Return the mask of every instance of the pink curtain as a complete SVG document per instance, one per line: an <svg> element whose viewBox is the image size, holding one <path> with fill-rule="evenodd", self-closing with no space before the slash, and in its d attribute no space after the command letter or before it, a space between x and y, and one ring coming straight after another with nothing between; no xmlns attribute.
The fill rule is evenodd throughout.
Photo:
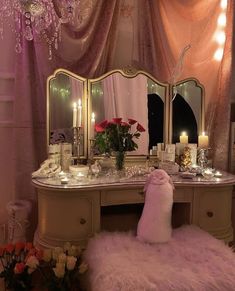
<svg viewBox="0 0 235 291"><path fill-rule="evenodd" d="M46 81L47 77L53 73L55 69L61 67L66 68L82 76L91 77L98 75L111 68L112 56L113 48L115 44L115 34L120 5L120 0L98 1L95 2L96 4L86 17L82 25L78 28L76 33L71 31L69 27L65 27L62 32L62 41L58 51L53 50L53 57L52 61L48 61L48 52L46 43L37 37L33 42L24 41L22 54L17 55L16 66L15 99L14 118L15 122L14 133L14 161L15 165L14 169L15 193L15 198L34 198L34 191L31 185L31 173L39 168L40 163L46 159ZM80 1L83 2L91 2L89 1Z"/></svg>
<svg viewBox="0 0 235 291"><path fill-rule="evenodd" d="M153 74L157 79L170 82L181 52L183 48L190 44L191 48L186 53L181 72L176 81L189 77L195 77L205 86L206 124L206 129L209 135L210 141L210 145L213 151L213 156L214 166L223 169L227 169L228 160L229 122L230 114L231 84L230 80L231 72L231 58L232 32L234 1L228 1L227 14L226 35L226 39L223 57L222 61L216 61L213 57L218 45L215 39L215 34L218 28L217 25L218 18L221 12L221 1L217 0L203 1L205 0L182 1L184 0L158 1L148 1L140 0L138 9L139 13L138 18L138 33L139 59L138 66L144 68Z"/></svg>
<svg viewBox="0 0 235 291"><path fill-rule="evenodd" d="M214 151L214 165L223 169L227 168L228 148L229 112L231 61L231 44L234 1L228 1L227 18L227 35L224 54L222 62L217 62L212 58L217 46L213 38L217 21L220 11L220 0L194 0L190 1L182 0L160 1L150 0L140 0L134 2L138 13L137 24L138 38L134 38L134 46L138 46L135 64L154 75L158 79L164 81L171 81L172 74L182 50L186 45L190 44L191 48L186 54L182 70L179 79L187 77L196 77L204 84L206 93L206 124L210 137L210 141ZM38 168L40 163L46 158L46 132L45 128L46 116L46 79L57 67L63 67L85 77L95 77L114 68L114 55L117 37L117 30L121 9L126 1L120 0L97 0L86 14L82 23L76 27L64 26L62 33L62 39L58 51L54 51L53 60L48 62L47 46L38 38L32 43L25 42L23 53L17 56L15 92L16 99L15 104L15 127L14 131L15 149L15 197L29 197L33 193L31 185L31 172ZM85 6L92 1L80 1ZM128 66L134 60L129 60Z"/></svg>

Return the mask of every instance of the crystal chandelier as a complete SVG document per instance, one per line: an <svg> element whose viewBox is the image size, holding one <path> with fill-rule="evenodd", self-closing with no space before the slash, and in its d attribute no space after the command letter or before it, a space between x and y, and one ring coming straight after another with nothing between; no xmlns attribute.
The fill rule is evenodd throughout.
<svg viewBox="0 0 235 291"><path fill-rule="evenodd" d="M15 34L16 40L15 49L17 53L22 53L22 42L23 38L30 41L36 38L36 35L40 35L46 42L48 46L49 59L52 60L52 48L58 49L58 43L61 39L61 25L67 23L73 24L78 16L80 0L62 0L58 1L48 0L4 0L0 7L0 35L3 39L4 24L9 24Z"/></svg>

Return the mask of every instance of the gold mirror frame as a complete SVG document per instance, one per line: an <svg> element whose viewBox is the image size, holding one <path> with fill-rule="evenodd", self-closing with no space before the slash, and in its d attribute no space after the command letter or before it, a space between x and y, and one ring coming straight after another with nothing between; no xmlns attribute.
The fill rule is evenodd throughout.
<svg viewBox="0 0 235 291"><path fill-rule="evenodd" d="M172 100L174 95L173 88L174 90L174 86L178 86L182 84L190 81L194 81L195 82L195 86L201 89L202 94L201 95L202 100L201 101L201 114L200 127L198 130L198 137L201 133L201 132L205 131L205 90L204 86L200 83L198 79L194 78L188 78L181 80L174 85L169 84L169 93L170 91L169 98L169 104L169 135L168 133L169 139L169 143L172 143L173 135L173 128L172 124L173 120L173 104Z"/></svg>
<svg viewBox="0 0 235 291"><path fill-rule="evenodd" d="M47 105L46 103L47 108L46 115L47 115L46 134L47 145L51 144L50 143L50 133L51 129L50 124L51 126L50 117L50 109L51 111L50 104L50 87L51 81L55 80L59 74L63 74L78 80L82 82L83 84L83 88L82 93L83 95L81 99L82 103L82 108L84 108L83 113L83 153L85 153L79 157L83 159L87 158L87 142L88 138L87 133L87 85L87 79L78 75L75 74L65 69L60 68L56 70L55 71L55 72L47 78ZM72 113L72 103L71 105L71 115ZM72 123L71 126L72 128Z"/></svg>
<svg viewBox="0 0 235 291"><path fill-rule="evenodd" d="M165 87L165 99L164 122L164 143L171 143L172 137L172 102L171 102L173 95L173 85L166 83L160 82L156 79L150 74L144 71L131 68L120 70L113 70L97 78L92 79L88 79L75 74L65 69L60 68L55 71L53 75L49 76L47 79L47 123L46 127L47 131L46 133L47 137L47 145L49 145L50 138L49 134L50 134L50 81L56 78L58 73L59 74L63 73L68 76L79 80L83 82L83 96L82 101L84 121L84 147L83 151L85 155L80 158L90 158L90 124L92 108L91 107L91 87L92 83L99 81L117 72L118 73L127 78L133 78L140 74L143 74L154 82L163 87ZM176 86L182 83L189 81L194 81L197 87L201 88L202 92L201 117L201 131L204 131L205 127L205 89L203 85L195 78L188 78L175 83ZM128 156L128 160L135 162L140 162L146 159L146 156L136 155Z"/></svg>

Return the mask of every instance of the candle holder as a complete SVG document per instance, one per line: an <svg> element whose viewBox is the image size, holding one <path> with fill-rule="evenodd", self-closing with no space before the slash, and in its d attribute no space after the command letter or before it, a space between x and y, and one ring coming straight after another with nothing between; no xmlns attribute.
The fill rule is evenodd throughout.
<svg viewBox="0 0 235 291"><path fill-rule="evenodd" d="M207 167L208 161L208 157L207 159L208 153L208 148L200 148L198 151L198 164L202 169Z"/></svg>
<svg viewBox="0 0 235 291"><path fill-rule="evenodd" d="M76 127L73 127L73 158L77 158L79 161L80 155L81 138L82 133L81 130L82 132L82 127L80 126Z"/></svg>

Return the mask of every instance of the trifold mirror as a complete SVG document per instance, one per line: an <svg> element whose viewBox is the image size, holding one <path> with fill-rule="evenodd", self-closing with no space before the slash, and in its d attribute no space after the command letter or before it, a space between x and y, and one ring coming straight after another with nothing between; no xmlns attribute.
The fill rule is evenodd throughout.
<svg viewBox="0 0 235 291"><path fill-rule="evenodd" d="M204 129L204 88L196 79L192 78L181 81L173 86L167 83L160 82L152 76L144 71L128 70L113 70L95 79L87 79L72 73L64 69L57 69L53 75L48 78L47 87L47 138L48 144L53 144L63 142L73 143L74 135L73 131L74 123L79 123L80 137L79 157L88 158L90 151L91 123L91 113L95 113L95 122L98 123L105 119L110 120L116 117L121 117L125 121L129 118L137 120L147 130L141 136L138 142L138 149L131 154L137 156L143 156L148 155L151 148L159 143L174 143L179 142L179 136L182 131L187 131L189 138L189 142L196 143L197 137ZM74 104L78 104L79 101L81 106L75 109L80 111L80 116L74 120Z"/></svg>

